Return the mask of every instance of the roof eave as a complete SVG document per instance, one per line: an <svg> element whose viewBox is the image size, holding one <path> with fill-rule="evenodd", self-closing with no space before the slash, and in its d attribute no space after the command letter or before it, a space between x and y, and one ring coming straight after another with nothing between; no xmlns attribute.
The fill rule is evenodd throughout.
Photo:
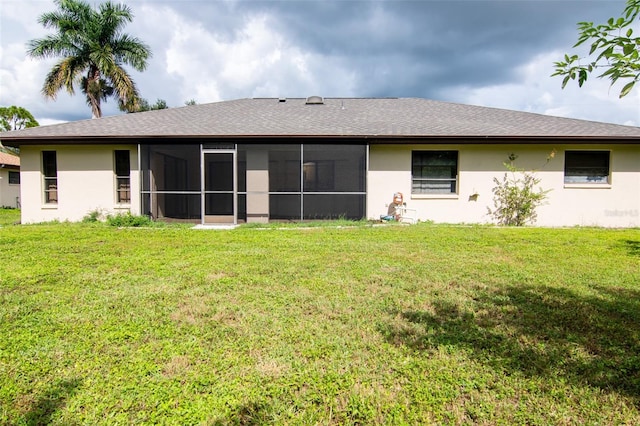
<svg viewBox="0 0 640 426"><path fill-rule="evenodd" d="M559 135L406 135L351 134L347 135L282 134L264 135L204 135L194 134L192 135L146 135L54 136L5 138L1 139L4 145L17 148L21 146L32 145L71 144L87 143L92 144L143 143L168 141L173 140L207 139L212 140L227 139L254 141L267 141L271 143L275 140L313 140L338 141L359 140L373 144L428 143L436 142L443 144L506 144L521 143L534 144L556 142L591 144L608 143L631 144L640 144L640 137L614 135L608 136L604 135L571 136Z"/></svg>

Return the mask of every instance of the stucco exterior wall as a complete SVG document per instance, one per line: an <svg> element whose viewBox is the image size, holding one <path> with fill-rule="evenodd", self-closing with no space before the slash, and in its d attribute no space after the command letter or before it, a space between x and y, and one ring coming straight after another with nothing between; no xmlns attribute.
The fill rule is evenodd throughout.
<svg viewBox="0 0 640 426"><path fill-rule="evenodd" d="M503 164L511 153L518 155L516 166L527 169L536 169L543 189L550 190L545 204L538 209L538 219L535 224L541 226L579 226L634 227L640 226L640 145L582 145L550 144L533 146L525 145L414 145L409 146L389 145L371 145L370 150L368 181L367 216L372 219L378 218L387 212L387 206L392 200L394 192L402 192L408 208L416 209L418 220L440 223L491 223L492 219L487 213L487 207L493 207L493 177L501 179L506 171ZM413 150L457 150L459 154L458 161L458 194L444 195L411 194L411 154ZM610 150L610 185L565 185L564 180L564 156L566 150ZM555 157L545 165L545 160L552 150L556 151Z"/></svg>
<svg viewBox="0 0 640 426"><path fill-rule="evenodd" d="M19 203L20 189L20 184L9 184L9 171L15 172L19 171L16 169L10 168L0 168L0 207L6 207L17 208Z"/></svg>
<svg viewBox="0 0 640 426"><path fill-rule="evenodd" d="M538 208L537 226L579 226L640 227L640 145L572 145L562 144L526 145L370 145L367 181L367 218L375 219L385 214L395 192L402 192L408 208L415 209L419 220L440 223L491 223L492 219L487 213L487 208L493 204L493 178L502 178L506 171L503 164L511 153L518 155L516 166L528 169L537 169L542 188L549 191L545 205ZM54 145L50 146L23 146L21 150L21 203L23 224L55 220L79 221L90 212L98 210L106 214L127 211L141 215L137 145ZM411 194L411 155L413 150L458 150L458 185L456 194L436 195ZM610 150L610 184L568 185L564 183L565 150ZM131 205L116 204L114 161L114 151L118 149L130 149L131 179ZM43 195L42 150L51 150L57 152L58 204L45 204ZM545 165L545 160L552 150L556 151L555 157ZM0 186L8 182L8 176L0 180Z"/></svg>
<svg viewBox="0 0 640 426"><path fill-rule="evenodd" d="M56 220L65 221L79 221L89 213L98 210L106 214L119 213L129 211L135 215L140 214L140 204L138 160L137 145L96 145L90 146L53 145L49 146L21 146L21 181L22 223L33 223ZM130 150L131 184L131 204L116 204L116 184L114 166L114 150ZM56 151L58 188L58 204L45 204L43 193L42 150Z"/></svg>

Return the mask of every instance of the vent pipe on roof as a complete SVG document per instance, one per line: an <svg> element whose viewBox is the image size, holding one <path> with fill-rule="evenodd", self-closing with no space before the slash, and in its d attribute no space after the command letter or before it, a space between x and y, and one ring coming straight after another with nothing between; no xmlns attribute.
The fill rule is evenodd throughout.
<svg viewBox="0 0 640 426"><path fill-rule="evenodd" d="M324 101L322 97L320 96L311 96L306 98L306 105L320 105L324 104Z"/></svg>

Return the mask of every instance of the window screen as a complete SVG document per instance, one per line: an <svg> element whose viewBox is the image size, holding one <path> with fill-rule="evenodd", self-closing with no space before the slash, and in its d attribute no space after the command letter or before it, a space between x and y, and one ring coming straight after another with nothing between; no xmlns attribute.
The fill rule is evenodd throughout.
<svg viewBox="0 0 640 426"><path fill-rule="evenodd" d="M610 172L610 151L565 151L565 158L564 183L577 184L583 183L592 184L608 184Z"/></svg>
<svg viewBox="0 0 640 426"><path fill-rule="evenodd" d="M44 189L44 202L47 204L57 204L58 200L57 175L57 160L56 151L42 151L42 165Z"/></svg>
<svg viewBox="0 0 640 426"><path fill-rule="evenodd" d="M130 152L127 150L115 150L115 164L116 186L116 203L131 203L130 180Z"/></svg>
<svg viewBox="0 0 640 426"><path fill-rule="evenodd" d="M414 151L412 154L412 193L417 194L449 194L457 192L457 181L458 151Z"/></svg>
<svg viewBox="0 0 640 426"><path fill-rule="evenodd" d="M9 171L8 174L8 183L11 184L20 184L20 172L14 171Z"/></svg>

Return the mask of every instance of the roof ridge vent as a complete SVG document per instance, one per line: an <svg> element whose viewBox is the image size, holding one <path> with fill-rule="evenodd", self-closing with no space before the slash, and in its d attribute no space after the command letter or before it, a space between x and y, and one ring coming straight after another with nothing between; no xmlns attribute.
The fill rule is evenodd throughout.
<svg viewBox="0 0 640 426"><path fill-rule="evenodd" d="M306 98L306 105L320 105L324 104L324 99L320 96L311 96Z"/></svg>

